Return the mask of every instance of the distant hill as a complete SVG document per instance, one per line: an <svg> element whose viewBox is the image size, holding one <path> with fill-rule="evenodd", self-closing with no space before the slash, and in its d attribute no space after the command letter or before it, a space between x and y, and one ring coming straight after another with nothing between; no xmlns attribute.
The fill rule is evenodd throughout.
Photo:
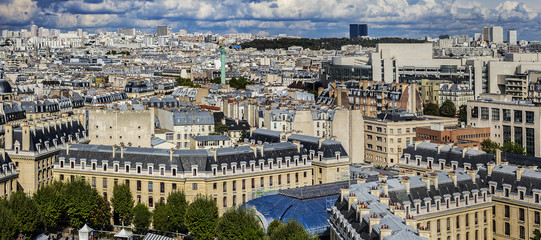
<svg viewBox="0 0 541 240"><path fill-rule="evenodd" d="M313 50L318 50L322 49L331 50L340 50L343 45L360 45L364 47L375 47L379 43L424 43L424 40L401 38L389 38L367 39L332 38L308 39L310 38L281 38L272 40L257 39L252 41L241 44L242 48L257 48L258 50L283 48L286 49L292 46L300 46L304 48L309 48Z"/></svg>

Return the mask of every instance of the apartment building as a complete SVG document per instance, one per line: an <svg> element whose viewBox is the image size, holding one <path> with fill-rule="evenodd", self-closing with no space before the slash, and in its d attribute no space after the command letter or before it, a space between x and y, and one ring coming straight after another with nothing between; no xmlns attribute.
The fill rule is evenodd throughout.
<svg viewBox="0 0 541 240"><path fill-rule="evenodd" d="M459 106L466 105L468 101L475 99L474 91L468 86L464 84L442 84L439 89L438 98L438 104L441 106L444 102L448 100L453 102L458 112Z"/></svg>
<svg viewBox="0 0 541 240"><path fill-rule="evenodd" d="M387 111L379 114L375 117L364 117L364 146L365 156L364 160L378 166L392 166L396 165L403 154L403 150L410 144L416 142L416 129L419 127L429 127L434 123L438 123L444 126L457 126L457 119L440 117L429 116L417 117L413 114L402 111Z"/></svg>
<svg viewBox="0 0 541 240"><path fill-rule="evenodd" d="M129 185L136 201L144 203L153 208L155 203L166 198L171 191L182 190L186 193L189 202L198 194L211 195L216 201L221 212L232 206L242 204L249 200L257 197L264 191L292 188L336 181L341 172L349 176L349 158L338 141L305 139L301 136L293 136L281 142L279 132L262 132L254 131L249 145L214 149L190 150L160 149L75 144L65 146L60 153L53 170L54 179L66 180L76 177L81 177L88 181L103 195L110 198L115 184L124 183ZM265 143L258 139L268 139Z"/></svg>
<svg viewBox="0 0 541 240"><path fill-rule="evenodd" d="M5 143L5 151L15 165L18 175L18 182L20 189L27 193L33 193L40 187L52 182L53 178L52 171L53 166L59 152L62 147L69 143L88 143L88 138L87 133L84 127L81 123L82 116L77 116L80 118L68 117L39 121L29 122L25 122L19 126L13 126L10 124L4 125L5 133L4 137Z"/></svg>
<svg viewBox="0 0 541 240"><path fill-rule="evenodd" d="M528 101L512 101L510 96L486 95L476 101L469 101L467 105L468 107L468 124L473 127L490 128L491 135L490 139L502 145L506 142L511 141L519 144L524 147L528 155L539 157L541 156L541 142L537 141L541 136L538 130L541 129L541 123L540 114L541 106Z"/></svg>
<svg viewBox="0 0 541 240"><path fill-rule="evenodd" d="M128 105L118 105L118 107L106 109L88 109L89 126L88 128L90 144L111 145L119 145L124 144L129 146L144 147L151 147L151 139L154 132L155 120L154 109L152 108L145 110L142 105L126 106Z"/></svg>
<svg viewBox="0 0 541 240"><path fill-rule="evenodd" d="M4 149L0 149L0 196L9 198L11 194L18 190L17 185L17 181L19 174L14 163Z"/></svg>
<svg viewBox="0 0 541 240"><path fill-rule="evenodd" d="M173 132L173 139L167 138L167 140L176 144L179 149L190 149L190 139L194 136L206 136L214 132L215 124L214 117L210 112L201 110L184 108L185 109L173 109L169 110L159 109L156 110L156 115L161 129L166 129Z"/></svg>

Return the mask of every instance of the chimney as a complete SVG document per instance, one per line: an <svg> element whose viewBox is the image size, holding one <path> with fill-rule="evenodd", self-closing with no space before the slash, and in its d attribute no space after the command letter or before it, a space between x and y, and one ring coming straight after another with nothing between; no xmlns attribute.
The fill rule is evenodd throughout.
<svg viewBox="0 0 541 240"><path fill-rule="evenodd" d="M386 182L388 178L388 176L383 173L382 173L378 175L378 181L381 182Z"/></svg>
<svg viewBox="0 0 541 240"><path fill-rule="evenodd" d="M437 151L439 155L441 153L441 149L446 145L440 144L437 146Z"/></svg>
<svg viewBox="0 0 541 240"><path fill-rule="evenodd" d="M318 149L321 149L322 143L324 140L325 139L321 138L318 140Z"/></svg>
<svg viewBox="0 0 541 240"><path fill-rule="evenodd" d="M22 147L21 145L22 149L20 150L25 151L29 151L30 149L30 144L31 128L29 125L26 125L22 126Z"/></svg>
<svg viewBox="0 0 541 240"><path fill-rule="evenodd" d="M124 157L124 148L126 148L122 145L120 146L121 154L121 159L125 158Z"/></svg>
<svg viewBox="0 0 541 240"><path fill-rule="evenodd" d="M407 216L405 221L407 225L413 228L413 229L417 229L417 220L415 220L413 216Z"/></svg>
<svg viewBox="0 0 541 240"><path fill-rule="evenodd" d="M467 152L468 150L469 152L469 148L468 147L464 147L462 150L462 158L465 158L465 156Z"/></svg>
<svg viewBox="0 0 541 240"><path fill-rule="evenodd" d="M432 184L430 184L431 182L429 177L425 175L426 176L421 177L421 180L425 183L427 190L430 190L430 186Z"/></svg>
<svg viewBox="0 0 541 240"><path fill-rule="evenodd" d="M417 146L421 143L423 142L421 141L415 141L414 144L414 150L416 151L417 150Z"/></svg>
<svg viewBox="0 0 541 240"><path fill-rule="evenodd" d="M371 186L371 191L370 191L373 196L379 197L380 192L377 186L373 186L372 188Z"/></svg>
<svg viewBox="0 0 541 240"><path fill-rule="evenodd" d="M210 150L213 154L214 161L217 162L217 150L213 148L210 149Z"/></svg>
<svg viewBox="0 0 541 240"><path fill-rule="evenodd" d="M340 188L341 200L342 201L344 201L346 197L347 196L348 196L350 191L349 188L342 188L341 190Z"/></svg>
<svg viewBox="0 0 541 240"><path fill-rule="evenodd" d="M352 204L353 204L357 205L357 201L358 199L354 193L350 193L348 197L348 211L352 209L351 208Z"/></svg>
<svg viewBox="0 0 541 240"><path fill-rule="evenodd" d="M171 164L173 162L173 158L174 148L172 147L169 152L170 154L169 153L170 159Z"/></svg>
<svg viewBox="0 0 541 240"><path fill-rule="evenodd" d="M365 178L361 176L362 177L357 178L357 184L359 184L366 183L366 179Z"/></svg>
<svg viewBox="0 0 541 240"><path fill-rule="evenodd" d="M530 166L529 165L529 169L536 170L538 169L538 166L534 165Z"/></svg>
<svg viewBox="0 0 541 240"><path fill-rule="evenodd" d="M501 165L501 151L500 149L496 149L495 156L496 165Z"/></svg>
<svg viewBox="0 0 541 240"><path fill-rule="evenodd" d="M71 143L67 143L69 144L66 144L66 154L69 155L69 154Z"/></svg>
<svg viewBox="0 0 541 240"><path fill-rule="evenodd" d="M495 166L495 163L493 162L489 162L487 165L487 175L490 176L491 176L493 170Z"/></svg>
<svg viewBox="0 0 541 240"><path fill-rule="evenodd" d="M5 138L4 145L5 149L13 149L13 128L11 124L7 124L4 126L5 134Z"/></svg>
<svg viewBox="0 0 541 240"><path fill-rule="evenodd" d="M452 171L448 173L449 179L450 177L453 181L455 187L457 187L457 176L455 172L453 171Z"/></svg>
<svg viewBox="0 0 541 240"><path fill-rule="evenodd" d="M405 189L406 187L406 191L409 195L410 191L410 181L408 177L403 177L401 181L401 184L404 185Z"/></svg>
<svg viewBox="0 0 541 240"><path fill-rule="evenodd" d="M379 225L379 224L381 220L378 216L378 215L374 213L375 214L371 214L369 220L369 232L371 233L374 226Z"/></svg>
<svg viewBox="0 0 541 240"><path fill-rule="evenodd" d="M471 170L467 170L467 174L470 175L471 178L473 183L476 183L477 170L475 170L469 169Z"/></svg>
<svg viewBox="0 0 541 240"><path fill-rule="evenodd" d="M430 179L434 184L435 189L438 190L439 188L439 180L438 176L434 173L432 173L430 177Z"/></svg>
<svg viewBox="0 0 541 240"><path fill-rule="evenodd" d="M390 236L392 235L392 231L389 227L389 225L382 225L380 229L380 240L384 240L385 237Z"/></svg>
<svg viewBox="0 0 541 240"><path fill-rule="evenodd" d="M379 185L382 190L383 190L383 194L386 196L388 196L388 184L385 182L380 182Z"/></svg>
<svg viewBox="0 0 541 240"><path fill-rule="evenodd" d="M356 206L357 214L358 214L358 218L359 222L362 222L362 217L365 215L370 214L370 208L368 208L366 204L362 203L358 203Z"/></svg>
<svg viewBox="0 0 541 240"><path fill-rule="evenodd" d="M519 181L521 180L521 176L524 172L525 169L521 166L518 166L516 170L516 180Z"/></svg>
<svg viewBox="0 0 541 240"><path fill-rule="evenodd" d="M115 158L117 146L116 143L114 146L113 144L112 151L113 158Z"/></svg>
<svg viewBox="0 0 541 240"><path fill-rule="evenodd" d="M300 145L301 142L297 140L293 141L293 143L297 146L297 150L300 154L301 150L301 143Z"/></svg>

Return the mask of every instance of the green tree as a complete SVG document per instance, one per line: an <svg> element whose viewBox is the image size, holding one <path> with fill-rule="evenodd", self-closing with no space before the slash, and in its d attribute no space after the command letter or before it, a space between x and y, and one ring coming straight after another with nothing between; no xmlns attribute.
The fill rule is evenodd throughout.
<svg viewBox="0 0 541 240"><path fill-rule="evenodd" d="M5 239L16 239L18 232L16 225L16 220L14 215L12 211L10 210L8 201L3 199L0 199L0 239L4 240Z"/></svg>
<svg viewBox="0 0 541 240"><path fill-rule="evenodd" d="M541 240L541 231L539 229L535 229L533 233L535 235L529 239L533 240Z"/></svg>
<svg viewBox="0 0 541 240"><path fill-rule="evenodd" d="M186 199L185 193L182 191L175 191L170 193L167 199L167 206L169 213L169 222L170 226L169 230L172 231L178 232L182 231L185 227L184 221L185 217L186 209L188 205Z"/></svg>
<svg viewBox="0 0 541 240"><path fill-rule="evenodd" d="M155 207L153 213L153 225L155 229L161 231L161 232L165 232L169 231L170 224L169 223L169 213L168 209L166 205L163 201L161 201L157 203L156 202Z"/></svg>
<svg viewBox="0 0 541 240"><path fill-rule="evenodd" d="M267 233L269 236L273 234L272 233L282 225L283 225L283 223L277 219L275 219L272 221L271 222L267 228Z"/></svg>
<svg viewBox="0 0 541 240"><path fill-rule="evenodd" d="M34 200L24 192L20 191L11 195L9 201L9 207L14 216L15 229L29 238L33 238L35 234L39 232L41 221L41 217L38 206Z"/></svg>
<svg viewBox="0 0 541 240"><path fill-rule="evenodd" d="M524 147L519 144L514 142L508 141L509 142L505 142L501 149L504 152L511 153L515 154L526 155L526 152Z"/></svg>
<svg viewBox="0 0 541 240"><path fill-rule="evenodd" d="M451 117L455 117L456 115L456 108L455 104L451 101L449 100L447 100L443 102L439 110L440 110L440 116Z"/></svg>
<svg viewBox="0 0 541 240"><path fill-rule="evenodd" d="M152 221L152 214L149 209L145 204L141 203L139 203L134 207L133 212L134 216L133 217L133 223L137 232L142 233L146 233L148 230Z"/></svg>
<svg viewBox="0 0 541 240"><path fill-rule="evenodd" d="M241 132L240 137L238 142L242 143L243 141L244 143L245 137L246 139L248 133L247 132L247 131L243 129Z"/></svg>
<svg viewBox="0 0 541 240"><path fill-rule="evenodd" d="M109 201L104 197L99 195L98 194L96 203L93 208L93 213L92 211L90 225L95 228L102 229L103 229L107 226L110 225L110 221L112 216L111 211L111 207Z"/></svg>
<svg viewBox="0 0 541 240"><path fill-rule="evenodd" d="M35 193L33 198L39 206L40 212L43 218L43 222L47 230L57 227L66 210L64 199L62 195L62 190L64 186L63 182L55 181L55 182L40 188Z"/></svg>
<svg viewBox="0 0 541 240"><path fill-rule="evenodd" d="M242 76L238 78L239 79L232 77L234 78L230 79L229 84L231 87L238 89L246 89L246 86L249 85L254 84L251 82L246 80L245 77Z"/></svg>
<svg viewBox="0 0 541 240"><path fill-rule="evenodd" d="M202 86L198 84L194 84L192 80L188 78L177 77L176 80L178 85L181 86L193 87L194 88L200 87Z"/></svg>
<svg viewBox="0 0 541 240"><path fill-rule="evenodd" d="M482 143L481 141L481 150L486 152L490 154L494 154L496 153L496 149L500 149L500 145L497 143L489 139L485 139Z"/></svg>
<svg viewBox="0 0 541 240"><path fill-rule="evenodd" d="M80 179L75 179L67 183L62 193L66 205L67 211L67 215L69 219L69 225L75 228L80 228L86 223L92 222L91 219L94 215L94 211L100 200L100 196L98 192L90 186L90 184Z"/></svg>
<svg viewBox="0 0 541 240"><path fill-rule="evenodd" d="M212 83L217 84L221 84L221 78L220 77L216 77L212 79L211 82Z"/></svg>
<svg viewBox="0 0 541 240"><path fill-rule="evenodd" d="M215 129L214 133L218 135L224 135L227 131L228 133L228 129L226 125L222 123L218 123L215 125Z"/></svg>
<svg viewBox="0 0 541 240"><path fill-rule="evenodd" d="M295 219L290 219L287 223L279 225L273 229L270 233L270 240L285 240L290 239L303 240L307 240L318 239L317 236L313 236L313 235L308 233L299 222Z"/></svg>
<svg viewBox="0 0 541 240"><path fill-rule="evenodd" d="M185 221L190 233L198 239L202 239L205 240L210 239L214 239L215 235L214 232L219 215L218 214L218 208L215 202L212 198L208 196L198 195L192 203L188 207L186 212Z"/></svg>
<svg viewBox="0 0 541 240"><path fill-rule="evenodd" d="M429 104L425 104L423 110L424 115L428 115L439 116L440 113L438 105L434 103L427 103Z"/></svg>
<svg viewBox="0 0 541 240"><path fill-rule="evenodd" d="M257 220L255 216L252 212L247 211L243 206L239 208L231 208L226 211L218 221L216 227L216 234L219 239L243 239L241 240L261 239L265 235Z"/></svg>
<svg viewBox="0 0 541 240"><path fill-rule="evenodd" d="M467 124L467 106L465 105L461 105L459 108L459 114L458 112L459 120L459 121L464 123Z"/></svg>
<svg viewBox="0 0 541 240"><path fill-rule="evenodd" d="M115 213L118 214L123 226L124 226L130 222L132 215L132 210L135 202L134 200L129 186L125 184L119 184L114 186L113 192L113 196L111 200L111 203Z"/></svg>

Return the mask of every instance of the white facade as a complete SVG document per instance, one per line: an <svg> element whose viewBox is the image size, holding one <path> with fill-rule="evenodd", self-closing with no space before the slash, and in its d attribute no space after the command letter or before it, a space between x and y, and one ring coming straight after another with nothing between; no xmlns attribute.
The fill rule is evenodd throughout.
<svg viewBox="0 0 541 240"><path fill-rule="evenodd" d="M491 42L496 43L503 43L503 28L500 26L494 26L490 28L490 38Z"/></svg>

